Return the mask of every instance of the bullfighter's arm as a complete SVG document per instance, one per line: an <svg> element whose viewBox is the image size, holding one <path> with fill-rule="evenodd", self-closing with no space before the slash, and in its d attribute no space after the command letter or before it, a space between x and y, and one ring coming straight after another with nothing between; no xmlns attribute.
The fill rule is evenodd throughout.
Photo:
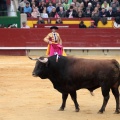
<svg viewBox="0 0 120 120"><path fill-rule="evenodd" d="M49 43L50 33L44 38L44 41L47 43Z"/></svg>

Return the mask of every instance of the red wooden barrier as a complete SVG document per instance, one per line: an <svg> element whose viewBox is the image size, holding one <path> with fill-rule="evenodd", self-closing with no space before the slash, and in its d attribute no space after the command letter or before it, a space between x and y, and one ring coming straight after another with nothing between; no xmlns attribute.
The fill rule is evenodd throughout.
<svg viewBox="0 0 120 120"><path fill-rule="evenodd" d="M68 47L120 47L120 30L118 29L94 29L96 28L90 29L91 28L83 29L75 28L69 29L65 29L65 28L63 29L59 29L58 32L59 32L61 37L63 41L63 46ZM43 40L43 38L52 30L48 29L42 29L36 28L38 29L33 28L35 29L0 29L0 47L46 47L47 45Z"/></svg>

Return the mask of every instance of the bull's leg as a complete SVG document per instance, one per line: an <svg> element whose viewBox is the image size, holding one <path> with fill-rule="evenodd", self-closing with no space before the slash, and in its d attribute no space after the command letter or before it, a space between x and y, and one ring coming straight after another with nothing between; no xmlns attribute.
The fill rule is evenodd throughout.
<svg viewBox="0 0 120 120"><path fill-rule="evenodd" d="M77 95L76 90L75 92L71 92L70 94L73 101L74 101L75 107L76 110L74 111L79 112L79 105L77 101Z"/></svg>
<svg viewBox="0 0 120 120"><path fill-rule="evenodd" d="M103 104L101 108L98 113L103 113L105 110L107 104L110 96L109 95L110 88L107 88L101 87L102 91L102 94L104 98L103 100Z"/></svg>
<svg viewBox="0 0 120 120"><path fill-rule="evenodd" d="M62 104L59 110L62 111L64 111L64 109L66 105L66 101L68 97L68 94L62 94Z"/></svg>
<svg viewBox="0 0 120 120"><path fill-rule="evenodd" d="M115 98L116 102L116 108L115 112L116 114L120 113L119 108L119 92L118 88L112 88L112 92Z"/></svg>

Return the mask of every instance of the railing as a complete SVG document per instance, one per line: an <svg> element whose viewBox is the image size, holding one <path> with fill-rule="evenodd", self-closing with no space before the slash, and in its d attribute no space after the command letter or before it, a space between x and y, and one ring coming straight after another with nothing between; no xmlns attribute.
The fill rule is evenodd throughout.
<svg viewBox="0 0 120 120"><path fill-rule="evenodd" d="M0 11L1 14L4 14L4 16L0 16L0 24L4 25L6 27L11 24L16 24L19 29L20 27L20 12L18 11L14 12L16 11L9 11L11 12L5 11ZM8 16L8 14L14 14L15 16ZM17 15L15 15L15 14L16 14Z"/></svg>

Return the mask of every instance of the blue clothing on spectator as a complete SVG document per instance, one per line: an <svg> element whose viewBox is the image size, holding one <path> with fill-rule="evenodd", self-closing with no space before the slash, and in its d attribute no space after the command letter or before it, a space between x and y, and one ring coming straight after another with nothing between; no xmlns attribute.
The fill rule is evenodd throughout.
<svg viewBox="0 0 120 120"><path fill-rule="evenodd" d="M32 12L32 8L30 6L28 7L25 6L24 9L24 13L31 13Z"/></svg>
<svg viewBox="0 0 120 120"><path fill-rule="evenodd" d="M56 7L52 6L48 6L47 8L47 12L50 13L51 13L52 9Z"/></svg>

